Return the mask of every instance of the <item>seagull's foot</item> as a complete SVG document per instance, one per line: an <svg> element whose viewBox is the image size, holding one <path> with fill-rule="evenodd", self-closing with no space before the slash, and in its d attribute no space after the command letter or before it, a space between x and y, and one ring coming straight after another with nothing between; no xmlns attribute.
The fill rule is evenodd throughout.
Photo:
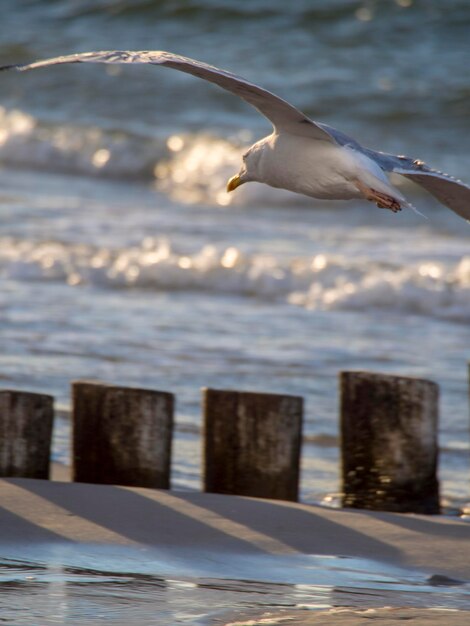
<svg viewBox="0 0 470 626"><path fill-rule="evenodd" d="M391 210L395 213L401 211L401 205L396 199L391 196L382 193L372 189L375 195L371 200L376 202L377 207L382 208L386 208Z"/></svg>
<svg viewBox="0 0 470 626"><path fill-rule="evenodd" d="M402 208L399 202L394 197L389 195L367 186L363 182L356 180L355 182L356 186L368 201L375 202L378 208L386 208L391 210L395 213L402 210Z"/></svg>

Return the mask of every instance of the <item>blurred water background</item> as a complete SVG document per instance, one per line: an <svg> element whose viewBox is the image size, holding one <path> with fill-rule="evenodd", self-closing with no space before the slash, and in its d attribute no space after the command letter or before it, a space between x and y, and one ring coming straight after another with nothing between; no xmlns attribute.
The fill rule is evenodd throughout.
<svg viewBox="0 0 470 626"><path fill-rule="evenodd" d="M200 488L200 386L298 394L307 398L302 478L302 499L328 502L338 490L337 372L342 369L365 369L430 378L441 385L441 477L446 501L455 506L468 500L469 429L466 372L470 340L470 226L409 183L402 188L427 219L408 211L395 215L366 202L326 203L250 183L229 196L225 191L226 179L237 171L244 147L269 132L269 124L244 102L206 83L162 67L60 66L26 74L6 73L0 76L0 385L54 394L63 412L55 432L54 459L68 464L68 388L70 379L94 377L111 382L173 391L177 396L177 427L173 487ZM468 35L470 28L470 6L467 0L312 1L225 0L18 0L1 4L0 62L4 64L75 52L104 49L165 49L229 69L285 97L313 118L334 125L370 147L421 158L436 168L470 181Z"/></svg>

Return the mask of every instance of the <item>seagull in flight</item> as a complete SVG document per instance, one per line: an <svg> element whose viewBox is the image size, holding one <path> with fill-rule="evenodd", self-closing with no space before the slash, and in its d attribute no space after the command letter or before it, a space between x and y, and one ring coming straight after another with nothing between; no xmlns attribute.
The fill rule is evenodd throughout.
<svg viewBox="0 0 470 626"><path fill-rule="evenodd" d="M451 176L431 168L419 159L393 155L365 148L355 140L332 127L312 120L291 104L270 92L234 74L199 61L164 51L100 51L74 54L23 64L0 66L0 70L14 69L20 71L32 70L53 65L73 63L136 64L162 65L190 74L210 82L240 97L253 106L273 124L273 132L251 146L244 155L241 170L227 182L227 191L231 192L244 183L255 181L315 198L332 200L363 198L376 203L379 208L386 208L396 212L405 207L413 207L389 180L387 173L397 173L418 184L466 220L470 220L470 187Z"/></svg>

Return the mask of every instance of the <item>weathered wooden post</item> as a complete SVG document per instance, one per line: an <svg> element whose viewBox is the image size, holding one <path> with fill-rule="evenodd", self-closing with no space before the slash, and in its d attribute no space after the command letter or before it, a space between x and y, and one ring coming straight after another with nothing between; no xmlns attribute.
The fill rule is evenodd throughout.
<svg viewBox="0 0 470 626"><path fill-rule="evenodd" d="M298 500L301 438L302 427L303 399L296 396L204 389L203 394L204 426L204 491L277 499Z"/></svg>
<svg viewBox="0 0 470 626"><path fill-rule="evenodd" d="M433 381L365 372L342 372L340 376L341 390L341 418L343 506L366 509L433 514L439 513L439 484L436 476L437 464L438 387Z"/></svg>
<svg viewBox="0 0 470 626"><path fill-rule="evenodd" d="M174 397L170 393L150 390L123 387L88 381L72 382L73 406L73 428L72 475L74 481L83 482L125 485L168 489L170 482Z"/></svg>
<svg viewBox="0 0 470 626"><path fill-rule="evenodd" d="M45 479L49 478L51 441L53 425L53 398L48 395L3 389L0 393L0 475L6 477L23 477Z"/></svg>

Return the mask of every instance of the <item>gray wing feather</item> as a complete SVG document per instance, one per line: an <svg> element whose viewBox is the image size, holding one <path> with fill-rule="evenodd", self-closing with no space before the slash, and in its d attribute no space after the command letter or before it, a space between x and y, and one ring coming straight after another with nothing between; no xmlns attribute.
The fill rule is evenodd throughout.
<svg viewBox="0 0 470 626"><path fill-rule="evenodd" d="M98 63L115 64L130 63L162 65L193 75L213 83L245 100L271 121L275 129L334 143L335 140L328 131L311 120L296 108L281 98L262 88L244 79L229 72L189 58L163 51L103 51L77 54L58 57L26 64L5 66L0 69L16 69L20 71L30 70L57 64L76 63Z"/></svg>
<svg viewBox="0 0 470 626"><path fill-rule="evenodd" d="M345 133L335 128L323 123L316 122L316 124L330 135L335 141L338 145L342 146L346 146L354 149L361 152L365 153L370 152L365 148L357 141Z"/></svg>
<svg viewBox="0 0 470 626"><path fill-rule="evenodd" d="M434 196L443 204L451 209L466 220L470 221L470 186L447 174L430 168L422 161L403 156L397 156L368 149L362 147L361 150L380 165L384 171L397 173L411 180L422 187Z"/></svg>

